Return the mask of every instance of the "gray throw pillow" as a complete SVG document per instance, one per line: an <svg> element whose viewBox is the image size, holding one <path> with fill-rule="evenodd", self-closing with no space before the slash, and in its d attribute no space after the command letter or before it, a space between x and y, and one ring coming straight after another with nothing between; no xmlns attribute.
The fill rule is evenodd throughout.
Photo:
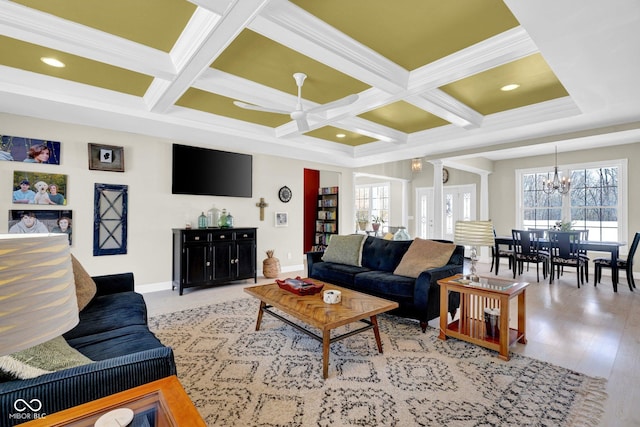
<svg viewBox="0 0 640 427"><path fill-rule="evenodd" d="M362 267L362 249L367 235L353 234L351 235L335 235L330 238L329 244L322 257L322 261Z"/></svg>

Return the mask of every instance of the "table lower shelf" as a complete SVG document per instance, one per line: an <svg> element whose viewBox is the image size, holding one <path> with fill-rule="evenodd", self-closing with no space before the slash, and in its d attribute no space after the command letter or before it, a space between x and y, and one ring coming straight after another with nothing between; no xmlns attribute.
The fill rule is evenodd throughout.
<svg viewBox="0 0 640 427"><path fill-rule="evenodd" d="M473 319L468 319L465 325L461 329L461 323L459 319L449 323L445 331L441 331L441 339L443 334L447 337L455 338L494 350L499 352L504 353L501 344L500 337L493 337L486 334L484 325L484 321ZM508 348L513 344L524 337L525 334L513 328L509 328L508 335L508 343L505 348L508 356Z"/></svg>

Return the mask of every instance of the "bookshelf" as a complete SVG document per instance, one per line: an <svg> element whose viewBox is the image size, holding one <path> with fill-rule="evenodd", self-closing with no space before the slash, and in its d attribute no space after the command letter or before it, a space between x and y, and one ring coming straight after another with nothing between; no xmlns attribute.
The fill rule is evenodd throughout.
<svg viewBox="0 0 640 427"><path fill-rule="evenodd" d="M315 231L315 239L313 251L324 251L332 235L338 234L338 213L339 209L338 186L333 187L321 187L318 191Z"/></svg>

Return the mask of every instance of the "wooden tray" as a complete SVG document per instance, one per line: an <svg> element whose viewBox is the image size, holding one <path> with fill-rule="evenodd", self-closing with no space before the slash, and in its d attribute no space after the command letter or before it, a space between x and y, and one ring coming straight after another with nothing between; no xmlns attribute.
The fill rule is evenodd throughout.
<svg viewBox="0 0 640 427"><path fill-rule="evenodd" d="M309 280L303 279L298 276L294 279L289 278L284 280L276 280L276 282L280 288L298 295L302 296L315 294L321 291L324 285L315 283Z"/></svg>

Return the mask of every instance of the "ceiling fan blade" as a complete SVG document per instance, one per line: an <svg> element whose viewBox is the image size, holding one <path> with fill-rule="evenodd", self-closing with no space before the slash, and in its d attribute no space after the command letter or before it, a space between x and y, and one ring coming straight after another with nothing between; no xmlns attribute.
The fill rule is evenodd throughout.
<svg viewBox="0 0 640 427"><path fill-rule="evenodd" d="M260 106L252 104L245 103L240 101L233 101L234 105L244 109L259 111L264 112L276 113L281 114L285 114L289 115L291 111L287 111L273 108Z"/></svg>
<svg viewBox="0 0 640 427"><path fill-rule="evenodd" d="M343 98L324 104L318 106L307 110L307 113L311 113L315 114L330 110L336 108L346 106L352 104L358 100L359 95L355 94L351 94Z"/></svg>
<svg viewBox="0 0 640 427"><path fill-rule="evenodd" d="M300 132L305 132L309 130L309 126L307 121L306 118L303 117L303 118L296 119L296 121L299 133Z"/></svg>

